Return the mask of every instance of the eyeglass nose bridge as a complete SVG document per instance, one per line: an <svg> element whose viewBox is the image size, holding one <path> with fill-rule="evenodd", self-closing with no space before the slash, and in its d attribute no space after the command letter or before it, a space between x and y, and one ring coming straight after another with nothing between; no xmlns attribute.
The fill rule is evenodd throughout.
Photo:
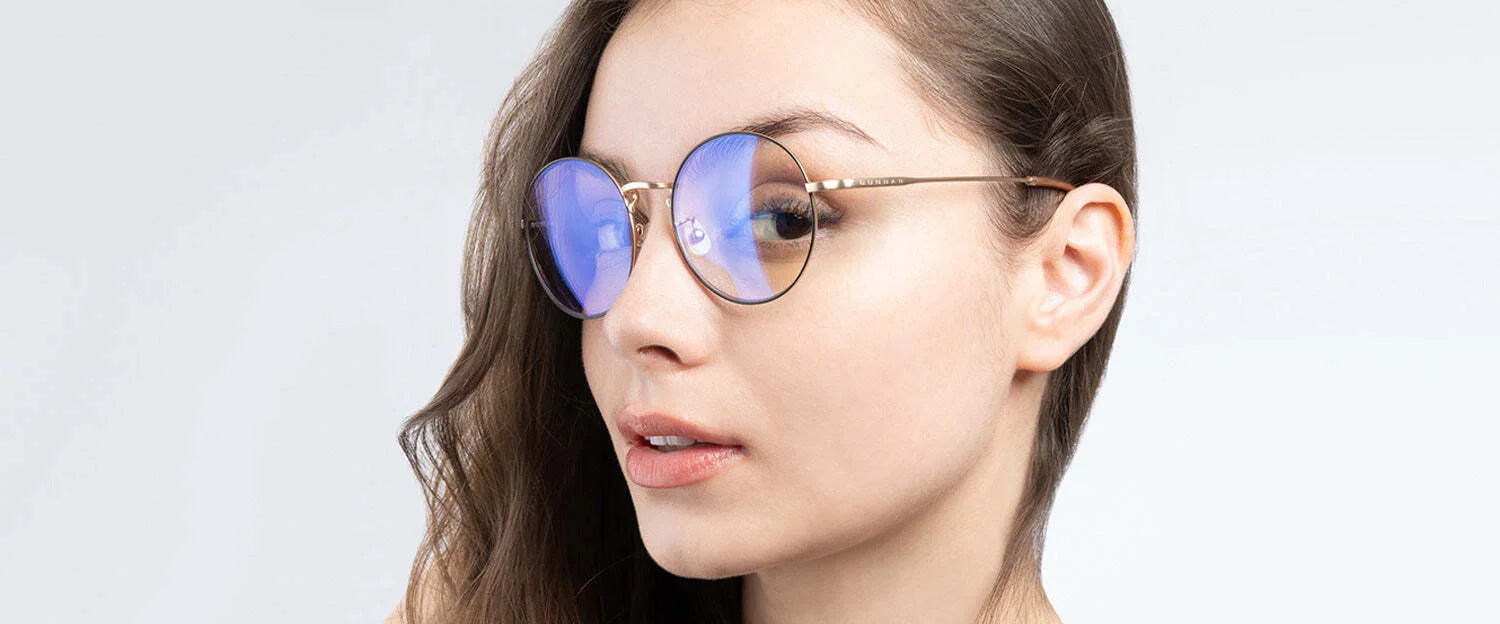
<svg viewBox="0 0 1500 624"><path fill-rule="evenodd" d="M649 189L664 189L669 190L673 188L672 183L664 182L634 181L620 186L620 191L625 200L627 209L630 214L634 233L635 247L639 248L643 244L644 232L644 224L635 208L637 202L639 198L639 191ZM668 209L671 209L671 197L669 193L665 203Z"/></svg>

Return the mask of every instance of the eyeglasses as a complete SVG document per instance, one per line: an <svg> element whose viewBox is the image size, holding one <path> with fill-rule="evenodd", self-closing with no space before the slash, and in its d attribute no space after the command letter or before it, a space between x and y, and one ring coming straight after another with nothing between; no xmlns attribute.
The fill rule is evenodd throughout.
<svg viewBox="0 0 1500 624"><path fill-rule="evenodd" d="M786 294L806 269L821 222L836 221L841 214L813 195L840 189L892 186L931 182L1007 182L1072 191L1073 184L1042 176L879 177L809 181L799 160L782 144L763 134L742 131L717 134L696 145L681 163L672 183L631 181L621 185L605 167L587 158L567 157L548 162L534 176L520 225L534 270L548 296L562 311L581 320L602 316L622 292L644 238L644 216L634 209L642 189L670 189L669 206L677 250L697 280L718 296L738 304L762 304Z"/></svg>

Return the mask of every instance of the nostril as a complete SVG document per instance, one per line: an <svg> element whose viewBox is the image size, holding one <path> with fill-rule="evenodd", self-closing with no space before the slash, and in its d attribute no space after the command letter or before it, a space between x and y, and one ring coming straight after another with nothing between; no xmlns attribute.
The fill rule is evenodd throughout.
<svg viewBox="0 0 1500 624"><path fill-rule="evenodd" d="M660 345L651 345L639 348L638 352L642 361L653 364L665 363L672 364L680 364L681 360L675 352L668 348Z"/></svg>

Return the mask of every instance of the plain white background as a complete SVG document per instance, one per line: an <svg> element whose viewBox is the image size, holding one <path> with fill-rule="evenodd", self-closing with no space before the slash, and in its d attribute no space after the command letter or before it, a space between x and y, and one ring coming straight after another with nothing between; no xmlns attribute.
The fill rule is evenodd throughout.
<svg viewBox="0 0 1500 624"><path fill-rule="evenodd" d="M0 29L0 527L0 608L12 622L377 622L397 603L423 524L421 496L395 441L399 423L433 393L460 345L459 260L488 123L518 70L561 10L561 2L269 2L34 3L8 8ZM1497 301L1495 244L1500 235L1497 8L1482 2L1130 2L1112 2L1132 77L1140 157L1139 252L1115 357L1052 518L1044 582L1065 622L1496 621L1497 555Z"/></svg>

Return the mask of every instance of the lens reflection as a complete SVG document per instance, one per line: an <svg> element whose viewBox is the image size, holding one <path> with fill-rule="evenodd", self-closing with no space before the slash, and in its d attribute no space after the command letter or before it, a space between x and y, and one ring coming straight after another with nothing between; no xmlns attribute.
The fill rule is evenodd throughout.
<svg viewBox="0 0 1500 624"><path fill-rule="evenodd" d="M556 304L574 316L589 318L604 314L623 289L632 263L633 242L630 216L618 187L607 172L588 160L569 158L550 163L533 180L530 203L540 224L528 230L528 241L539 278Z"/></svg>
<svg viewBox="0 0 1500 624"><path fill-rule="evenodd" d="M743 303L761 303L785 293L800 276L810 255L815 220L803 170L789 151L773 140L750 133L729 133L710 138L694 149L684 162L673 185L672 211L685 259L702 281L721 296Z"/></svg>

